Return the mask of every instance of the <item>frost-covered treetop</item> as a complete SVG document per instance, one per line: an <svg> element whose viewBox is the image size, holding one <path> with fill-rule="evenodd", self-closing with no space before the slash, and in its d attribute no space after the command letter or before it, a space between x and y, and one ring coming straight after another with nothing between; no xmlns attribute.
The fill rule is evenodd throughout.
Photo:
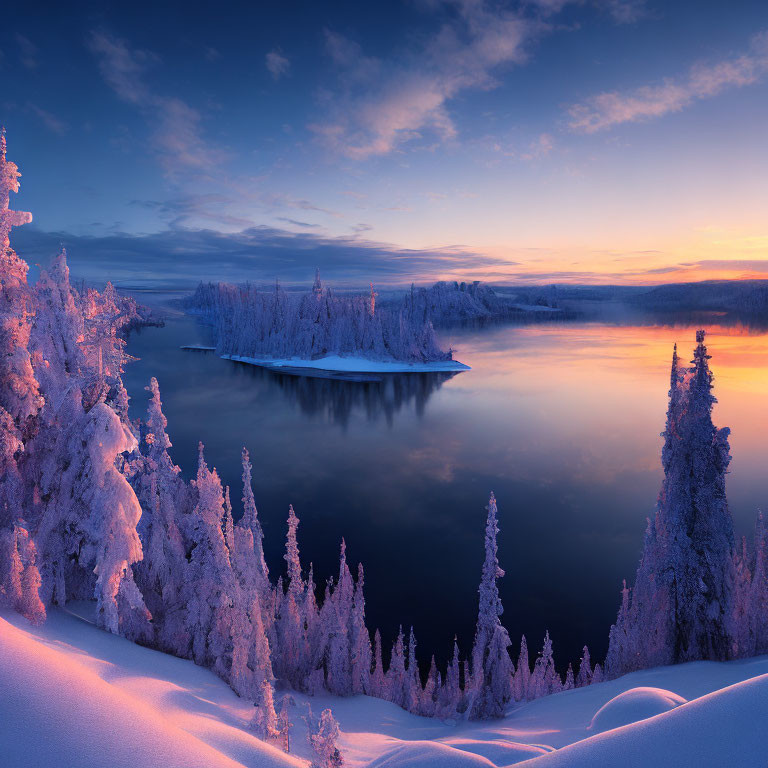
<svg viewBox="0 0 768 768"><path fill-rule="evenodd" d="M10 245L10 233L12 228L32 221L32 214L27 212L9 210L10 192L17 193L19 189L19 181L20 173L16 164L7 160L6 153L7 149L4 126L0 131L0 251L4 256Z"/></svg>

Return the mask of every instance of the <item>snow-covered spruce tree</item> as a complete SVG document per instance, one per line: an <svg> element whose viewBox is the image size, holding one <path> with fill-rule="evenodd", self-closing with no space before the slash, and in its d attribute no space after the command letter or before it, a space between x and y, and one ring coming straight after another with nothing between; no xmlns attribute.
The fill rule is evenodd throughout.
<svg viewBox="0 0 768 768"><path fill-rule="evenodd" d="M768 653L768 533L762 512L758 513L755 530L754 553L754 566L748 594L746 617L748 617L748 630L746 634L747 647L745 655L758 655Z"/></svg>
<svg viewBox="0 0 768 768"><path fill-rule="evenodd" d="M216 470L211 471L205 461L202 442L200 443L197 477L193 482L197 497L190 529L191 545L189 579L185 586L185 600L187 607L185 628L191 640L190 655L198 665L215 667L220 672L226 668L225 656L232 646L234 610L237 602L236 586L222 529L224 510L223 490Z"/></svg>
<svg viewBox="0 0 768 768"><path fill-rule="evenodd" d="M583 649L581 660L580 659L578 674L575 683L575 687L584 687L589 685L592 681L592 669L590 655L588 647L585 645Z"/></svg>
<svg viewBox="0 0 768 768"><path fill-rule="evenodd" d="M435 714L442 719L452 719L463 713L464 709L460 678L460 666L458 641L454 637L453 656L447 668L444 684L438 688L438 699Z"/></svg>
<svg viewBox="0 0 768 768"><path fill-rule="evenodd" d="M144 558L134 566L136 582L153 617L154 645L169 653L184 653L190 642L185 627L185 585L189 577L189 567L183 530L186 524L189 491L180 474L180 468L174 464L168 452L171 442L166 431L167 421L163 413L158 382L153 376L147 389L150 394L146 420L141 430L140 457L128 463L127 472L144 511L137 527L144 551Z"/></svg>
<svg viewBox="0 0 768 768"><path fill-rule="evenodd" d="M343 758L337 746L339 734L339 727L330 709L323 710L318 721L314 719L310 708L306 717L308 740L313 753L313 757L310 768L340 768L343 764Z"/></svg>
<svg viewBox="0 0 768 768"><path fill-rule="evenodd" d="M553 654L552 642L547 630L542 650L536 661L530 681L529 699L536 699L562 690L562 682L555 668Z"/></svg>
<svg viewBox="0 0 768 768"><path fill-rule="evenodd" d="M37 307L29 344L33 354L35 372L48 405L47 411L49 415L57 411L71 384L76 383L83 392L94 384L98 386L97 371L86 371L87 360L83 346L85 326L84 318L74 289L71 284L66 252L63 248L46 269L42 269L35 286L35 300ZM86 399L85 407L99 399L100 392Z"/></svg>
<svg viewBox="0 0 768 768"><path fill-rule="evenodd" d="M416 653L416 640L413 627L410 630L408 644L408 662L406 672L406 688L405 697L407 710L415 714L419 714L423 692Z"/></svg>
<svg viewBox="0 0 768 768"><path fill-rule="evenodd" d="M269 573L264 555L263 544L263 531L259 520L252 488L252 467L248 451L242 448L243 515L235 526L234 537L233 565L244 588L257 591L262 604L266 604L270 592Z"/></svg>
<svg viewBox="0 0 768 768"><path fill-rule="evenodd" d="M432 717L436 714L438 694L441 687L441 682L440 675L437 669L434 655L432 655L426 682L422 691L418 709L418 714L426 717Z"/></svg>
<svg viewBox="0 0 768 768"><path fill-rule="evenodd" d="M401 626L393 646L389 666L385 678L385 699L403 708L407 708L407 678L405 658L404 637Z"/></svg>
<svg viewBox="0 0 768 768"><path fill-rule="evenodd" d="M38 383L35 377L29 355L29 343L31 328L32 295L27 282L28 265L10 247L10 233L12 228L29 222L32 218L31 213L9 210L10 194L18 192L20 174L15 163L7 160L5 132L3 128L0 132L0 284L2 288L0 292L0 407L10 414L15 426L24 434L27 421L37 413L42 405Z"/></svg>
<svg viewBox="0 0 768 768"><path fill-rule="evenodd" d="M3 128L0 132L0 538L3 554L0 560L0 598L37 624L45 618L45 611L39 597L40 578L35 563L35 546L23 523L24 482L19 464L24 462L24 442L36 429L36 419L43 402L30 360L29 343L31 329L32 295L27 282L27 265L10 246L11 228L30 222L32 214L10 210L10 193L18 192L20 175L16 164L7 160L5 132Z"/></svg>
<svg viewBox="0 0 768 768"><path fill-rule="evenodd" d="M323 665L325 642L324 628L317 603L313 564L310 564L304 601L302 608L303 625L305 629L307 648L307 676L302 687L309 693L314 695L323 691L325 684L325 677Z"/></svg>
<svg viewBox="0 0 768 768"><path fill-rule="evenodd" d="M354 592L352 612L350 618L350 650L351 694L371 694L371 676L372 654L370 636L365 623L364 572L362 562L358 566L358 576Z"/></svg>
<svg viewBox="0 0 768 768"><path fill-rule="evenodd" d="M528 648L526 638L523 634L521 641L520 651L516 668L513 679L513 696L516 701L525 701L529 699L531 691L530 683L531 673Z"/></svg>
<svg viewBox="0 0 768 768"><path fill-rule="evenodd" d="M272 688L268 681L263 681L259 692L255 698L254 702L255 710L250 723L250 726L262 740L274 743L278 742L280 735L278 725L278 717L274 705L274 697Z"/></svg>
<svg viewBox="0 0 768 768"><path fill-rule="evenodd" d="M725 496L725 477L730 458L727 428L719 429L712 424L712 381L704 331L699 331L691 369L682 373L676 352L673 357L669 405L662 459L665 474L654 520L649 523L644 550L632 594L622 604L619 621L610 637L607 674L613 677L638 668L703 659L724 660L738 654L736 631L733 625L735 574L735 548L732 519Z"/></svg>
<svg viewBox="0 0 768 768"><path fill-rule="evenodd" d="M512 698L512 679L514 667L507 649L511 643L507 632L499 620L503 610L498 591L497 579L503 576L504 572L498 565L497 546L498 523L495 495L491 493L489 501L485 537L485 555L479 592L479 608L477 625L472 655L472 684L467 686L470 698L469 715L471 719L485 719L503 716L505 708Z"/></svg>
<svg viewBox="0 0 768 768"><path fill-rule="evenodd" d="M385 675L383 666L382 649L382 644L380 631L377 628L374 634L374 650L373 669L370 680L370 695L379 698L386 699L385 680Z"/></svg>
<svg viewBox="0 0 768 768"><path fill-rule="evenodd" d="M350 652L350 622L354 592L354 584L346 559L346 545L342 538L340 554L340 564L338 581L330 596L330 605L327 611L323 605L322 615L326 631L327 643L326 686L331 693L341 696L349 695L352 691L352 676Z"/></svg>
<svg viewBox="0 0 768 768"><path fill-rule="evenodd" d="M741 536L740 546L736 551L734 559L735 583L734 588L733 617L739 656L746 657L753 655L752 630L752 621L749 612L752 578L752 572L750 563L751 554L747 544L746 536Z"/></svg>
<svg viewBox="0 0 768 768"><path fill-rule="evenodd" d="M308 658L309 652L306 643L306 637L301 611L305 597L305 585L303 579L297 537L299 521L292 506L289 506L288 529L286 540L286 551L284 558L287 564L288 584L287 591L284 595L278 594L280 600L279 613L276 626L277 650L274 666L277 677L287 679L294 688L300 689L307 675Z"/></svg>
<svg viewBox="0 0 768 768"><path fill-rule="evenodd" d="M570 662L566 672L565 682L564 680L562 691L571 690L575 688L575 680L574 675L573 668Z"/></svg>
<svg viewBox="0 0 768 768"><path fill-rule="evenodd" d="M42 624L46 617L45 608L39 596L41 580L36 564L36 552L34 543L25 529L17 524L13 528L0 530L0 603L11 607L34 624Z"/></svg>

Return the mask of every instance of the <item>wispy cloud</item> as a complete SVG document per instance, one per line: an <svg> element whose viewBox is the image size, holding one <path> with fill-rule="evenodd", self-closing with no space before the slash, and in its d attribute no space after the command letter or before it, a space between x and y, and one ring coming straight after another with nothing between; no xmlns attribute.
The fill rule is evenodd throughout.
<svg viewBox="0 0 768 768"><path fill-rule="evenodd" d="M266 67L274 79L278 80L290 73L290 60L278 50L275 49L266 54Z"/></svg>
<svg viewBox="0 0 768 768"><path fill-rule="evenodd" d="M467 89L490 89L499 84L493 74L501 65L523 62L525 44L540 27L539 23L524 18L514 11L500 9L483 0L433 0L432 6L453 12L432 37L413 46L397 60L382 60L365 55L358 44L331 30L326 35L326 48L339 73L338 91L324 95L323 105L332 117L309 126L317 136L333 149L353 159L360 159L387 154L426 134L439 141L451 140L458 134L447 107L449 101Z"/></svg>
<svg viewBox="0 0 768 768"><path fill-rule="evenodd" d="M19 48L20 59L21 63L26 69L33 70L39 68L39 61L38 57L39 49L30 39L22 34L17 32L15 36L17 44Z"/></svg>
<svg viewBox="0 0 768 768"><path fill-rule="evenodd" d="M548 133L541 133L538 137L531 142L526 152L522 154L522 158L526 160L535 160L549 155L555 145L552 135Z"/></svg>
<svg viewBox="0 0 768 768"><path fill-rule="evenodd" d="M137 107L144 115L151 128L152 146L157 153L167 175L173 177L190 172L211 171L223 158L223 152L203 139L200 113L180 98L158 94L147 82L146 75L149 69L159 63L160 58L151 52L132 48L124 41L111 35L102 29L91 32L88 45L97 58L102 77L120 99Z"/></svg>
<svg viewBox="0 0 768 768"><path fill-rule="evenodd" d="M41 120L48 130L58 135L63 135L68 131L69 127L67 123L56 116L33 103L27 102L25 109Z"/></svg>
<svg viewBox="0 0 768 768"><path fill-rule="evenodd" d="M764 31L754 37L747 51L740 55L712 63L699 63L691 67L687 74L680 78L666 80L657 85L646 85L628 92L611 91L598 94L581 103L573 105L569 110L570 128L576 132L593 133L625 123L645 121L682 110L697 101L713 97L728 89L741 87L758 82L768 73L768 32Z"/></svg>
<svg viewBox="0 0 768 768"><path fill-rule="evenodd" d="M538 8L545 14L554 14L559 12L569 5L591 5L609 14L617 24L623 24L634 23L646 14L646 4L644 0L529 0L530 4Z"/></svg>

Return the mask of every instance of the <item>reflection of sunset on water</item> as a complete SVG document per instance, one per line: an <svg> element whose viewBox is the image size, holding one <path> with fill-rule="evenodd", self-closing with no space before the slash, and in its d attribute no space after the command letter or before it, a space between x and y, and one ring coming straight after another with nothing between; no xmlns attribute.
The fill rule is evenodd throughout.
<svg viewBox="0 0 768 768"><path fill-rule="evenodd" d="M530 453L538 450L560 458L558 473L567 468L572 481L613 484L621 474L642 471L661 478L660 449L669 385L669 367L675 342L683 365L691 361L697 326L631 326L590 324L586 325L538 325L499 329L471 337L471 347L463 348L460 334L451 340L473 370L446 384L446 390L461 389L483 395L474 402L474 412L481 411L497 429L502 421ZM768 482L761 492L763 469L768 456L765 440L766 408L765 394L768 390L768 334L742 325L729 326L707 325L707 343L714 375L715 424L730 427L732 460L728 483L729 497L739 533L752 527L756 505L763 496L768 497ZM655 501L656 489L644 501L649 514ZM518 459L524 462L531 460L520 447Z"/></svg>

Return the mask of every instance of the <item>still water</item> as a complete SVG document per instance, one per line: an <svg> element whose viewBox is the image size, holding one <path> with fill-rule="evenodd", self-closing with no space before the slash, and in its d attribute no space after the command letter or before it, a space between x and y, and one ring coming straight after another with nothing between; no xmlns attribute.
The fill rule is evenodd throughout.
<svg viewBox="0 0 768 768"><path fill-rule="evenodd" d="M506 326L443 333L443 338L473 370L451 376L423 375L392 376L381 382L347 382L293 377L219 359L214 354L179 350L181 344L208 343L208 329L176 311L162 328L146 328L131 337L127 351L141 359L129 365L125 375L134 418L143 415L148 398L143 388L152 375L158 377L175 460L188 478L196 472L197 442L204 441L207 459L231 488L237 516L240 503L240 450L244 444L252 455L256 499L265 533L265 551L274 577L281 572L288 503L292 503L300 519L299 542L304 565L313 562L318 583L336 572L340 539L345 536L350 560L365 565L368 623L390 643L399 625L414 626L422 660L434 652L441 663L449 655L454 634L465 651L471 643L483 549L485 508L490 490L496 494L500 515L499 557L506 574L499 584L515 656L522 633L537 650L549 628L559 667L578 660L581 647L588 642L594 659L604 655L623 577L633 579L647 516L652 514L661 479L660 450L673 342L678 341L685 360L694 345L694 327L585 324ZM768 411L768 335L746 328L709 326L708 342L715 376L716 425L731 427L732 462L727 491L738 535L750 532L756 511L768 498L768 442L765 428Z"/></svg>

